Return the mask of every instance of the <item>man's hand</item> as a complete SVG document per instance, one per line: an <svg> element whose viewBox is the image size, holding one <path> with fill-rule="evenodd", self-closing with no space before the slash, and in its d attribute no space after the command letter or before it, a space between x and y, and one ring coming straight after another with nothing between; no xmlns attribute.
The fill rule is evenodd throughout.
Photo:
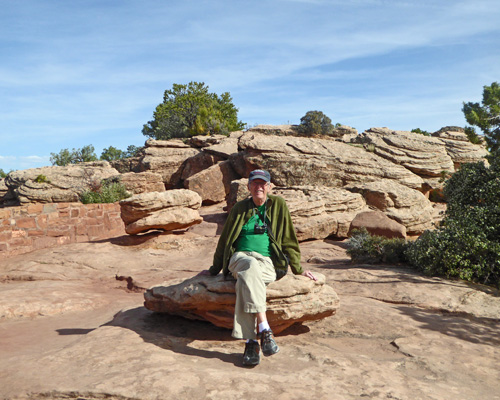
<svg viewBox="0 0 500 400"><path fill-rule="evenodd" d="M305 271L300 275L305 276L311 279L312 280L317 281L317 279L313 273L309 270Z"/></svg>
<svg viewBox="0 0 500 400"><path fill-rule="evenodd" d="M197 276L209 276L211 275L209 271L210 270L203 270L196 275Z"/></svg>

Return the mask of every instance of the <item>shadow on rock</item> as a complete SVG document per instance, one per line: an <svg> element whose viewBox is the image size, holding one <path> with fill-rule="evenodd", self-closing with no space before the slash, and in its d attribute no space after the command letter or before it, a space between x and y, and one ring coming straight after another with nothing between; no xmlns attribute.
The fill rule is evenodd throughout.
<svg viewBox="0 0 500 400"><path fill-rule="evenodd" d="M422 324L421 328L438 332L453 337L470 342L479 344L500 345L500 336L498 332L498 328L500 321L499 319L472 316L466 313L460 313L441 311L440 310L432 311L414 308L414 307L401 306L396 308Z"/></svg>
<svg viewBox="0 0 500 400"><path fill-rule="evenodd" d="M207 358L216 358L236 366L241 366L242 351L232 352L236 342L231 336L230 330L216 327L207 322L190 320L180 317L152 312L143 307L139 307L117 313L111 321L101 326L114 326L129 329L137 333L145 342L153 344L163 349L186 355ZM208 348L211 341L218 342L212 346L228 348L228 353ZM205 342L196 347L191 344L196 341ZM206 349L198 347L207 347Z"/></svg>

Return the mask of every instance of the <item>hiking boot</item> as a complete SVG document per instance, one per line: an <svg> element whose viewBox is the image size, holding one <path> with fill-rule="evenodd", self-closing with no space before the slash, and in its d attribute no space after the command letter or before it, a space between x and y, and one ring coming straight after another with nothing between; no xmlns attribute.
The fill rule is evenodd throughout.
<svg viewBox="0 0 500 400"><path fill-rule="evenodd" d="M243 358L243 365L248 366L255 366L259 364L260 362L260 347L258 342L256 341L251 340L246 343Z"/></svg>
<svg viewBox="0 0 500 400"><path fill-rule="evenodd" d="M275 341L273 337L273 334L271 330L265 330L261 332L261 343L262 351L265 356L270 356L279 352L279 348Z"/></svg>

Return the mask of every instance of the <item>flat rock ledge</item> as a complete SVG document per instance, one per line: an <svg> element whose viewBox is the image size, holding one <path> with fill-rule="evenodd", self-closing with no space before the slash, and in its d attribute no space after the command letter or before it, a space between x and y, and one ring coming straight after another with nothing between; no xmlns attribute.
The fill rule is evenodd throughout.
<svg viewBox="0 0 500 400"><path fill-rule="evenodd" d="M217 277L205 276L196 276L187 280L170 282L148 289L145 293L145 307L150 310L184 317L189 319L207 321L219 327L232 329L235 303L235 280L225 280L221 273ZM335 314L340 304L339 297L332 287L326 284L324 275L315 272L318 280L313 281L306 277L293 275L289 272L285 277L278 281L271 283L267 288L267 315L271 328L275 334L282 332L293 324L322 319Z"/></svg>

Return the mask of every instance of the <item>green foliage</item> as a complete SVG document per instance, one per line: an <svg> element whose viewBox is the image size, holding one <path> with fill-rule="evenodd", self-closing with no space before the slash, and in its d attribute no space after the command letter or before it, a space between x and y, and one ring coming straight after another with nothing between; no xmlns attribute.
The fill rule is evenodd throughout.
<svg viewBox="0 0 500 400"><path fill-rule="evenodd" d="M50 183L50 180L44 175L40 174L35 178L35 182L40 183Z"/></svg>
<svg viewBox="0 0 500 400"><path fill-rule="evenodd" d="M127 158L134 157L138 156L140 153L144 148L145 147L139 147L134 145L130 145L126 148L128 149L124 152L123 153L123 158Z"/></svg>
<svg viewBox="0 0 500 400"><path fill-rule="evenodd" d="M191 82L187 85L173 84L173 89L164 91L164 100L156 107L153 120L144 125L142 133L146 136L159 140L165 140L173 138L184 138L196 135L224 134L243 129L245 125L236 118L238 110L234 105L228 91L220 95L208 92L208 87L202 82Z"/></svg>
<svg viewBox="0 0 500 400"><path fill-rule="evenodd" d="M4 178L7 176L7 172L6 174L3 169L0 169L0 179Z"/></svg>
<svg viewBox="0 0 500 400"><path fill-rule="evenodd" d="M52 165L63 166L70 164L76 164L82 162L96 161L97 159L93 145L87 145L80 149L73 148L71 152L67 149L63 149L58 153L51 153L50 162L51 160Z"/></svg>
<svg viewBox="0 0 500 400"><path fill-rule="evenodd" d="M400 263L406 261L405 252L408 245L404 239L396 238L388 238L380 236L372 235L364 228L354 230L348 241L348 247L347 252L353 261L372 263Z"/></svg>
<svg viewBox="0 0 500 400"><path fill-rule="evenodd" d="M81 202L85 204L96 203L113 203L126 198L130 197L130 193L128 193L124 185L118 182L102 181L100 185L95 185L92 189L81 194L80 197Z"/></svg>
<svg viewBox="0 0 500 400"><path fill-rule="evenodd" d="M110 161L117 160L123 158L124 158L124 152L112 146L109 147L104 149L103 150L101 154L100 159L101 160Z"/></svg>
<svg viewBox="0 0 500 400"><path fill-rule="evenodd" d="M419 128L414 128L416 129L412 129L411 132L421 134L425 136L431 136L431 133L427 131L423 130L422 130Z"/></svg>
<svg viewBox="0 0 500 400"><path fill-rule="evenodd" d="M462 110L468 123L480 128L484 134L484 137L490 149L493 150L500 148L500 86L498 82L494 82L489 86L483 86L483 96L481 104L472 102L464 103Z"/></svg>
<svg viewBox="0 0 500 400"><path fill-rule="evenodd" d="M298 130L302 135L308 136L316 134L331 135L333 131L334 127L332 123L330 118L320 111L309 111L299 120L301 121Z"/></svg>
<svg viewBox="0 0 500 400"><path fill-rule="evenodd" d="M481 144L483 143L483 139L477 134L475 128L470 126L466 126L464 129L464 131L470 142L474 144Z"/></svg>
<svg viewBox="0 0 500 400"><path fill-rule="evenodd" d="M482 162L463 165L445 184L444 192L449 204L442 225L438 230L424 233L406 252L410 263L426 273L433 275L440 275L500 286L500 149L489 157L490 167L485 166Z"/></svg>

